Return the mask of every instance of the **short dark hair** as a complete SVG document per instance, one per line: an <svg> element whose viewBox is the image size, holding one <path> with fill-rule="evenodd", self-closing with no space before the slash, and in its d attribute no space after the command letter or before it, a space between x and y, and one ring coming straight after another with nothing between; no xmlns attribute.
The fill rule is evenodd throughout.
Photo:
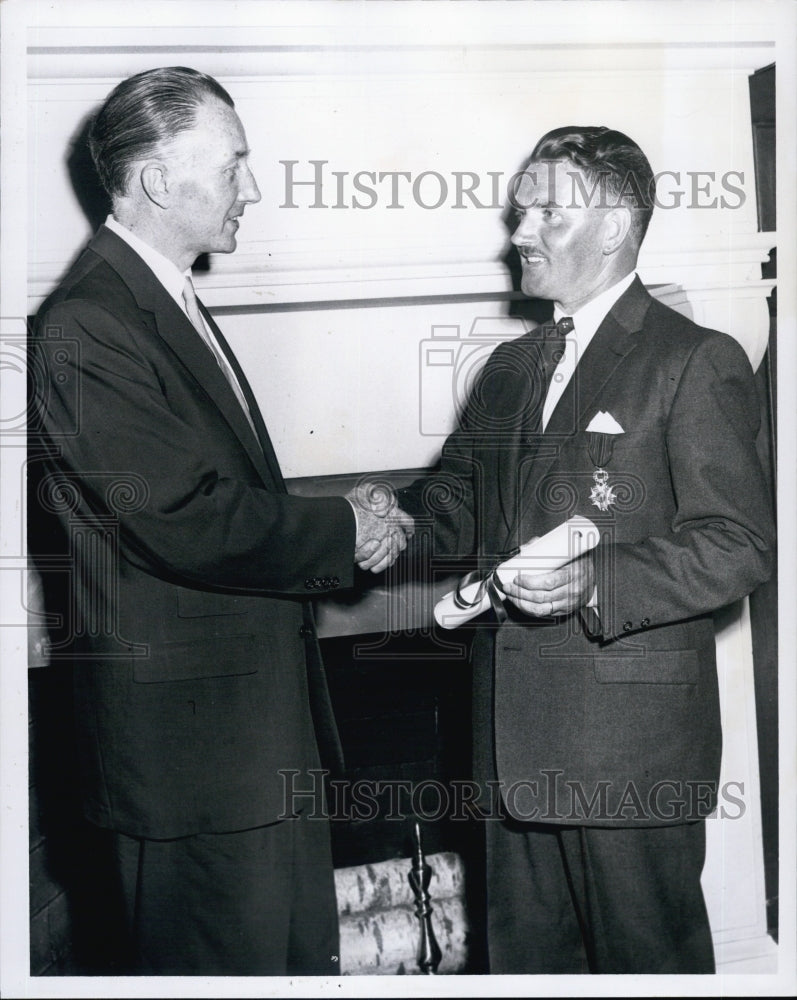
<svg viewBox="0 0 797 1000"><path fill-rule="evenodd" d="M655 178L649 161L639 146L624 133L604 126L567 126L550 131L538 141L529 159L529 163L557 160L568 160L581 170L590 183L601 185L601 196L607 200L611 197L633 209L635 235L640 243L649 225L655 201Z"/></svg>
<svg viewBox="0 0 797 1000"><path fill-rule="evenodd" d="M196 121L197 108L210 98L217 98L232 108L235 104L227 91L212 77L189 68L177 66L153 69L132 76L116 86L97 113L90 127L88 138L90 152L102 183L111 198L126 192L131 167L136 161L154 154L178 133L192 129Z"/></svg>

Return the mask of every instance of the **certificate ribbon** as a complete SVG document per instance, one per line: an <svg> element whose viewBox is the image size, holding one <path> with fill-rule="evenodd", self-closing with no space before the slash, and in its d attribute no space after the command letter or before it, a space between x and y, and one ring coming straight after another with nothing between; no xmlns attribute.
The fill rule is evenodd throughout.
<svg viewBox="0 0 797 1000"><path fill-rule="evenodd" d="M508 617L502 596L502 591L497 573L497 567L507 559L517 555L519 548L501 557L493 569L484 576L480 570L474 570L464 575L458 583L452 595L452 599L456 608L463 611L468 611L480 605L487 595L499 625L507 621ZM477 590L472 598L465 597L463 591L477 584Z"/></svg>

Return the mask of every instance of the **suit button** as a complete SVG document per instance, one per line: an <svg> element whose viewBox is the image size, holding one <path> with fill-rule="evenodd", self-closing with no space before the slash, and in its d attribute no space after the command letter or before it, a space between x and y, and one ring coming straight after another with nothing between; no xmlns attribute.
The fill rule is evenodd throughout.
<svg viewBox="0 0 797 1000"><path fill-rule="evenodd" d="M305 638L311 638L314 634L314 630L310 627L305 625L301 625L299 629L299 633L300 637Z"/></svg>
<svg viewBox="0 0 797 1000"><path fill-rule="evenodd" d="M641 627L645 628L649 626L650 624L650 619L646 617L646 618L643 619L641 623Z"/></svg>
<svg viewBox="0 0 797 1000"><path fill-rule="evenodd" d="M631 622L627 621L623 623L623 630L627 632L632 630L633 626Z"/></svg>

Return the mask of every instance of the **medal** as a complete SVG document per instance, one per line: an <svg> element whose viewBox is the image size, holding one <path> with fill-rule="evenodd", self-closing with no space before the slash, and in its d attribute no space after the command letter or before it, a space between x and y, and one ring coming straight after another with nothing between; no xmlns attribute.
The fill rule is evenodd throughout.
<svg viewBox="0 0 797 1000"><path fill-rule="evenodd" d="M608 482L608 472L602 468L597 468L593 474L593 478L595 485L591 488L590 499L591 503L603 512L608 511L609 507L616 502L617 498L612 487Z"/></svg>

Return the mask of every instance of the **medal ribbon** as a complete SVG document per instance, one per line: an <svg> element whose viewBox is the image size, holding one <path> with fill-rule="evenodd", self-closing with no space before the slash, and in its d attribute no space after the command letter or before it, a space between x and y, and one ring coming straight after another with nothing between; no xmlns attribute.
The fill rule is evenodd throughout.
<svg viewBox="0 0 797 1000"><path fill-rule="evenodd" d="M602 469L607 465L611 458L616 435L597 432L587 431L587 437L588 451L591 459L597 468Z"/></svg>

